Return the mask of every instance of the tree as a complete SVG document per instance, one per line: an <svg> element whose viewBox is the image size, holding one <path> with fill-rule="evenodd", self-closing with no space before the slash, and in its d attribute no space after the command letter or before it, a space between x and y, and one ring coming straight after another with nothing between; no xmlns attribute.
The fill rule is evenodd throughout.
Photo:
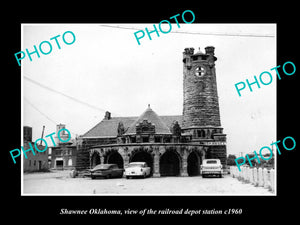
<svg viewBox="0 0 300 225"><path fill-rule="evenodd" d="M236 165L235 161L236 157L235 155L229 154L227 158L227 165L231 166L232 165Z"/></svg>

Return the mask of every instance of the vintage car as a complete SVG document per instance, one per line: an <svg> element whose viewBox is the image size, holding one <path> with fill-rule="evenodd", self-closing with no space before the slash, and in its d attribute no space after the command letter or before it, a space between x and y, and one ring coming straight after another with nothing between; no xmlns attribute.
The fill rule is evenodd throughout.
<svg viewBox="0 0 300 225"><path fill-rule="evenodd" d="M150 176L150 174L151 168L149 167L148 166L146 162L132 162L128 164L128 165L125 169L125 175L127 179L131 177L135 177L137 176L144 177Z"/></svg>
<svg viewBox="0 0 300 225"><path fill-rule="evenodd" d="M94 168L90 170L92 180L93 179L95 179L97 177L111 178L115 177L122 178L123 176L124 169L119 168L117 164L100 164L94 167Z"/></svg>
<svg viewBox="0 0 300 225"><path fill-rule="evenodd" d="M222 165L219 159L204 159L201 166L201 171L202 177L206 177L208 175L216 175L220 177L222 177Z"/></svg>

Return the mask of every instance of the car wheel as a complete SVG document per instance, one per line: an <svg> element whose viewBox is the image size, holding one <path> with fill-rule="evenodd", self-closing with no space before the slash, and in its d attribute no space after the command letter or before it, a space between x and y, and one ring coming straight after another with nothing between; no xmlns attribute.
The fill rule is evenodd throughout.
<svg viewBox="0 0 300 225"><path fill-rule="evenodd" d="M129 176L126 176L126 179L129 179Z"/></svg>
<svg viewBox="0 0 300 225"><path fill-rule="evenodd" d="M94 177L92 174L91 179L95 179L95 175Z"/></svg>
<svg viewBox="0 0 300 225"><path fill-rule="evenodd" d="M146 178L146 173L144 173L143 176L143 178Z"/></svg>
<svg viewBox="0 0 300 225"><path fill-rule="evenodd" d="M109 173L107 176L106 174L106 179L112 178L111 177L111 175Z"/></svg>

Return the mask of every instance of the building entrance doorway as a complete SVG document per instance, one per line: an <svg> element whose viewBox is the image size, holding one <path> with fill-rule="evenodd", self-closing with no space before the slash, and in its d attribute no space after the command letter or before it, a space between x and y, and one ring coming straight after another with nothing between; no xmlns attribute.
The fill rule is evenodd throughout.
<svg viewBox="0 0 300 225"><path fill-rule="evenodd" d="M100 164L100 157L98 153L96 152L94 152L91 158L91 168L93 168L97 165Z"/></svg>
<svg viewBox="0 0 300 225"><path fill-rule="evenodd" d="M179 176L180 174L180 160L178 155L172 151L167 151L161 156L160 161L160 175L163 176Z"/></svg>
<svg viewBox="0 0 300 225"><path fill-rule="evenodd" d="M56 169L61 170L63 169L63 160L56 160Z"/></svg>
<svg viewBox="0 0 300 225"><path fill-rule="evenodd" d="M130 158L129 162L146 162L147 164L150 168L150 176L152 176L153 172L153 160L152 155L145 151L139 151L135 153L134 153L132 157Z"/></svg>
<svg viewBox="0 0 300 225"><path fill-rule="evenodd" d="M124 164L122 156L116 151L111 153L106 157L106 163L111 164L117 164L119 168L124 168Z"/></svg>
<svg viewBox="0 0 300 225"><path fill-rule="evenodd" d="M196 152L195 153L194 151L190 153L187 159L187 172L189 176L196 176L200 175L200 159Z"/></svg>

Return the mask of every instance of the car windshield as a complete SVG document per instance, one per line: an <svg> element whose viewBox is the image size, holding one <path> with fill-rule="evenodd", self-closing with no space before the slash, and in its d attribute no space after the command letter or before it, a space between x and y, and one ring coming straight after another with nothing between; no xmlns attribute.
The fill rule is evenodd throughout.
<svg viewBox="0 0 300 225"><path fill-rule="evenodd" d="M93 168L95 169L110 169L108 168L112 165L106 164L102 164L101 165L97 165L97 166Z"/></svg>
<svg viewBox="0 0 300 225"><path fill-rule="evenodd" d="M217 164L217 161L215 160L209 160L205 162L208 164Z"/></svg>
<svg viewBox="0 0 300 225"><path fill-rule="evenodd" d="M128 167L143 167L143 164L129 164Z"/></svg>

